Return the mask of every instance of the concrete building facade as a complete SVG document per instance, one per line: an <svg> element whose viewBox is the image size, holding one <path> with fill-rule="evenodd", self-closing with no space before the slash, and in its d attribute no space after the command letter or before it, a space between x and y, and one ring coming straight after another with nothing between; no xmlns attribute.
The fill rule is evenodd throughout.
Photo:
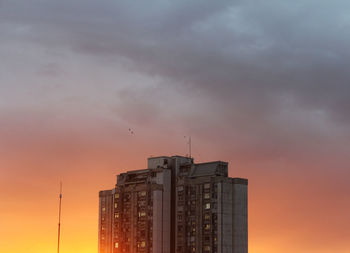
<svg viewBox="0 0 350 253"><path fill-rule="evenodd" d="M195 164L192 158L177 156L168 157L167 156L148 158L148 169L123 173L118 176L116 187L112 190L100 191L99 238L99 253L115 253L119 252L134 253L192 253L196 252L211 253L248 253L247 210L247 187L248 181L245 179L228 177L228 163L219 161L214 162Z"/></svg>

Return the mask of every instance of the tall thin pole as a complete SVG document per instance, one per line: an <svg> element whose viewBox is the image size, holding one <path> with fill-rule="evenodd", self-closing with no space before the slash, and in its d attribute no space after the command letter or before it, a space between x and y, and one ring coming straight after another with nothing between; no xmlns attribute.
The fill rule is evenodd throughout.
<svg viewBox="0 0 350 253"><path fill-rule="evenodd" d="M190 158L192 158L192 149L191 136L184 136L185 140L186 138L186 143L188 146L188 153L185 155L188 156Z"/></svg>
<svg viewBox="0 0 350 253"><path fill-rule="evenodd" d="M60 237L61 221L61 212L62 196L62 182L60 182L60 188L59 203L59 215L58 230L58 244L57 253L59 253L60 247Z"/></svg>

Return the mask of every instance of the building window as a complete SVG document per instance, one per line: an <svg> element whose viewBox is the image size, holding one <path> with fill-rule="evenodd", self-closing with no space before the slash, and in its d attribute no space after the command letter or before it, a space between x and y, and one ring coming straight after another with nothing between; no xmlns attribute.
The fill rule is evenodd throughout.
<svg viewBox="0 0 350 253"><path fill-rule="evenodd" d="M140 193L139 191L139 196L142 197L146 196L147 194L147 192L145 191L141 191Z"/></svg>
<svg viewBox="0 0 350 253"><path fill-rule="evenodd" d="M204 199L210 199L210 193L205 193L204 195Z"/></svg>
<svg viewBox="0 0 350 253"><path fill-rule="evenodd" d="M129 201L130 197L130 195L131 194L127 193L125 194L124 195L124 201Z"/></svg>
<svg viewBox="0 0 350 253"><path fill-rule="evenodd" d="M211 208L211 207L210 203L206 203L205 206L206 211L207 210Z"/></svg>
<svg viewBox="0 0 350 253"><path fill-rule="evenodd" d="M204 185L204 189L210 189L210 183L205 183Z"/></svg>
<svg viewBox="0 0 350 253"><path fill-rule="evenodd" d="M210 245L209 247L208 245L204 247L204 251L206 251L210 252Z"/></svg>
<svg viewBox="0 0 350 253"><path fill-rule="evenodd" d="M118 203L115 203L114 206L116 208L118 208Z"/></svg>
<svg viewBox="0 0 350 253"><path fill-rule="evenodd" d="M210 224L205 224L204 229L206 230L210 230Z"/></svg>
<svg viewBox="0 0 350 253"><path fill-rule="evenodd" d="M117 241L115 244L115 248L119 248L119 243Z"/></svg>
<svg viewBox="0 0 350 253"><path fill-rule="evenodd" d="M119 199L119 193L116 193L115 196L116 199Z"/></svg>
<svg viewBox="0 0 350 253"><path fill-rule="evenodd" d="M119 218L119 213L115 213L115 219Z"/></svg>
<svg viewBox="0 0 350 253"><path fill-rule="evenodd" d="M139 217L145 217L146 216L146 212L144 211L142 211L138 213Z"/></svg>

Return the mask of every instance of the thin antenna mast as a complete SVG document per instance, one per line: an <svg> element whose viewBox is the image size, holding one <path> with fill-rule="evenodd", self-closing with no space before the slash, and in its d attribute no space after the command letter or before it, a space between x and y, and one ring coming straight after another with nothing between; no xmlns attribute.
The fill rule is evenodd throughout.
<svg viewBox="0 0 350 253"><path fill-rule="evenodd" d="M188 149L188 151L189 153L185 155L188 155L190 159L191 157L192 159L192 155L191 152L192 154L192 149L191 136L184 136L184 138L188 139L187 143L189 151Z"/></svg>
<svg viewBox="0 0 350 253"><path fill-rule="evenodd" d="M59 214L58 229L58 244L57 253L59 253L60 247L60 237L61 221L61 212L62 196L62 182L60 182L60 188L59 203Z"/></svg>

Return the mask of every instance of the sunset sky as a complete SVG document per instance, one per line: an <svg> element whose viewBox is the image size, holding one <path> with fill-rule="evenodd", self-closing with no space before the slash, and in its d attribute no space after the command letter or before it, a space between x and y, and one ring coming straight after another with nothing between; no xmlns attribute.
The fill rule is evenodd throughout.
<svg viewBox="0 0 350 253"><path fill-rule="evenodd" d="M152 0L146 1L98 0L0 0L0 253L56 253L59 181L63 180L62 239L61 253L97 253L98 190L113 188L118 173L128 170L146 168L146 157L162 155L187 155L185 135L191 135L195 162L218 160L229 161L229 176L249 178L249 253L350 253L350 69L350 0L323 0L230 0ZM134 129L134 136L129 133L128 128Z"/></svg>

